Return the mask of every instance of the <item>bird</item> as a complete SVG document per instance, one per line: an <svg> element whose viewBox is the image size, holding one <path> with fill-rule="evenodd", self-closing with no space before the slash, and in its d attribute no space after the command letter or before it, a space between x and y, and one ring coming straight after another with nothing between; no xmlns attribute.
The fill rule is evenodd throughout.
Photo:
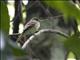
<svg viewBox="0 0 80 60"><path fill-rule="evenodd" d="M25 31L32 30L36 29L35 30L34 32L30 31L33 33L36 31L38 31L40 27L40 23L38 18L37 17L33 17L35 18L32 18L29 22L25 24L23 32L24 33ZM33 28L34 28L35 29L33 29Z"/></svg>
<svg viewBox="0 0 80 60"><path fill-rule="evenodd" d="M40 27L40 22L39 21L40 19L36 17L34 17L30 19L30 21L25 24L22 34L18 37L17 42L17 44L18 42L20 46L22 46L26 40L28 38L35 33L39 31Z"/></svg>

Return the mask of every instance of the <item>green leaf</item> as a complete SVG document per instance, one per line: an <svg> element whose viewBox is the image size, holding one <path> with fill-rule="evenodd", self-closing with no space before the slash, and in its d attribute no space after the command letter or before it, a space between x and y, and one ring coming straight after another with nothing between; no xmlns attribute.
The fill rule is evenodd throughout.
<svg viewBox="0 0 80 60"><path fill-rule="evenodd" d="M76 56L80 56L80 36L78 35L74 35L70 37L64 42L64 45L68 50L74 52L72 53L76 54Z"/></svg>
<svg viewBox="0 0 80 60"><path fill-rule="evenodd" d="M0 30L2 30L6 33L10 32L9 31L9 18L7 5L3 2L5 1L1 1L0 3L1 5L0 9L1 7L0 12L0 21L1 19L0 24Z"/></svg>
<svg viewBox="0 0 80 60"><path fill-rule="evenodd" d="M10 40L7 41L7 46L10 51L11 51L14 56L23 56L27 55L26 51L22 50L21 48L17 46L18 45Z"/></svg>
<svg viewBox="0 0 80 60"><path fill-rule="evenodd" d="M59 0L57 1L46 1L44 0L44 4L45 3L49 6L53 8L57 8L56 9L64 14L64 16L68 16L67 17L69 16L74 17L80 24L80 11L74 4L69 1L64 0L64 1Z"/></svg>
<svg viewBox="0 0 80 60"><path fill-rule="evenodd" d="M4 59L4 57L10 56L11 54L12 56L17 56L20 57L20 56L24 56L27 55L27 52L21 49L20 47L18 47L18 45L16 43L9 39L2 31L0 31L0 37L1 39L0 40L1 43L0 45L1 45L0 50L3 58L1 58L5 60L6 58ZM8 53L10 53L8 54Z"/></svg>

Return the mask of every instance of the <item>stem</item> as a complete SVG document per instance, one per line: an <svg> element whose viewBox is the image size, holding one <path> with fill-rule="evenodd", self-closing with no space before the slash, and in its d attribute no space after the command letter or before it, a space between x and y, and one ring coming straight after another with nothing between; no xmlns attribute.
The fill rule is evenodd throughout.
<svg viewBox="0 0 80 60"><path fill-rule="evenodd" d="M47 32L55 33L63 36L66 38L68 38L68 35L58 30L48 29L43 29L33 35L28 39L27 39L25 43L23 44L22 49L25 49L30 41L34 39L34 38L42 33Z"/></svg>

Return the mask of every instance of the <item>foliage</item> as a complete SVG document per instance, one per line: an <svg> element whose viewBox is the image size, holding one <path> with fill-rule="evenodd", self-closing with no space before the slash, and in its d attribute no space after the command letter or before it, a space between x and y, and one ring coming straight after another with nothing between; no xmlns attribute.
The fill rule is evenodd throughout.
<svg viewBox="0 0 80 60"><path fill-rule="evenodd" d="M65 47L70 51L71 51L78 56L80 56L80 35L79 34L70 36L69 37L64 43Z"/></svg>
<svg viewBox="0 0 80 60"><path fill-rule="evenodd" d="M75 4L70 1L65 1L67 0L62 1L58 0L59 1L46 1L44 0L44 4L45 3L49 6L56 9L61 12L63 13L64 17L64 18L73 17L76 19L77 23L79 23L80 25L80 11L75 5ZM73 54L74 52L76 56L80 57L80 38L79 31L78 33L71 36L70 35L68 39L67 37L67 39L64 43L64 45L68 50L73 52ZM78 57L78 59L79 59L79 58Z"/></svg>
<svg viewBox="0 0 80 60"><path fill-rule="evenodd" d="M1 7L0 12L1 12L0 15L0 20L1 18L0 25L0 44L2 48L0 48L1 53L2 57L1 55L1 60L7 60L8 58L9 56L9 60L10 59L9 55L14 56L21 56L26 54L25 51L24 51L20 48L17 46L18 45L13 42L8 38L9 28L9 16L7 6L4 1L1 1L1 3L0 1L1 5L0 9ZM6 56L7 58L5 58ZM3 48L5 49L2 49ZM8 53L9 53L9 54L8 55Z"/></svg>
<svg viewBox="0 0 80 60"><path fill-rule="evenodd" d="M44 0L45 3L49 6L53 8L57 8L56 9L64 14L64 17L69 17L73 16L80 24L80 10L75 6L76 5L72 3L72 2L64 0L65 1L59 1L61 0L55 1L46 1Z"/></svg>
<svg viewBox="0 0 80 60"><path fill-rule="evenodd" d="M22 56L26 55L26 52L19 47L18 47L16 43L13 43L10 39L8 42L7 40L7 45L8 49L10 49L13 55L16 56Z"/></svg>
<svg viewBox="0 0 80 60"><path fill-rule="evenodd" d="M19 47L17 47L17 45L10 40L9 39L7 36L9 32L9 15L8 15L8 9L7 9L7 5L3 2L2 1L0 2L1 3L1 9L0 9L0 12L1 12L0 17L1 17L1 26L0 26L0 30L2 30L2 31L0 31L0 33L2 33L1 36L2 36L2 34L5 36L1 37L0 38L5 38L5 39L4 39L5 41L4 41L7 44L5 45L6 46L3 51L1 51L1 49L0 50L1 52L2 52L2 54L4 54L3 51L7 50L6 51L11 51L11 54L15 56L24 56L24 55L27 55L27 53L24 50L21 50ZM43 1L47 6L50 6L51 8L55 8L57 10L63 13L65 19L66 17L74 17L76 19L76 21L80 23L80 10L71 2L70 1L65 1L65 0L64 1L45 1L45 0ZM80 57L80 33L79 32L77 34L73 34L74 35L68 36L68 38L65 40L65 38L61 37L56 38L60 40L64 40L64 41L59 41L64 44L65 48L67 48L69 51L72 51L76 56ZM53 24L53 21L50 22L49 20L46 20L46 22L45 22L45 19L44 22L43 21L40 21L43 24L41 25L41 30L42 28L53 28L53 25L55 27L56 26L56 21L54 21L54 24ZM48 36L49 37L47 40L51 39L52 41L53 39L51 39L51 37L54 38L53 35L51 36L50 37L48 36L48 34L44 36ZM46 40L46 39L43 39L41 34L40 40L42 38L42 40ZM60 49L63 47L61 44L57 45L58 46L61 45L60 47ZM46 44L50 42L45 43ZM54 45L56 45L55 42ZM6 35L4 33L6 33ZM35 41L34 43L36 43ZM55 48L56 50L58 50ZM3 32L5 32L3 33ZM42 42L42 43L44 43ZM42 44L40 43L40 44ZM56 47L54 46L54 47ZM56 19L55 19L56 20ZM45 26L44 25L45 25ZM59 29L60 30L60 29ZM49 31L50 32L50 31ZM6 38L5 37L6 37ZM60 39L59 39L60 38ZM38 41L39 42L39 41ZM41 42L41 41L40 42ZM52 42L51 42L52 43ZM58 44L58 43L57 43ZM39 44L38 44L39 45ZM31 45L32 46L32 45ZM56 53L55 54L56 54Z"/></svg>
<svg viewBox="0 0 80 60"><path fill-rule="evenodd" d="M1 6L0 9L1 7L0 12L1 12L0 15L1 18L0 19L1 20L0 23L0 30L2 30L6 33L8 34L9 32L9 17L8 10L6 4L2 1L0 2Z"/></svg>

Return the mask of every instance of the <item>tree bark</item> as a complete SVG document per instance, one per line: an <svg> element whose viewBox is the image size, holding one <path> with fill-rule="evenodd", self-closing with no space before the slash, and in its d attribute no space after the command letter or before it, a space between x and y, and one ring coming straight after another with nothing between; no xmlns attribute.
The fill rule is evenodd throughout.
<svg viewBox="0 0 80 60"><path fill-rule="evenodd" d="M22 18L21 5L21 3L22 5L21 0L15 0L15 14L13 20L13 34L20 32L19 31L19 25ZM16 41L16 38L11 39L14 41ZM17 35L16 37L18 37Z"/></svg>
<svg viewBox="0 0 80 60"><path fill-rule="evenodd" d="M13 21L13 33L18 33L19 31L19 26L21 19L21 0L15 0L15 15Z"/></svg>

